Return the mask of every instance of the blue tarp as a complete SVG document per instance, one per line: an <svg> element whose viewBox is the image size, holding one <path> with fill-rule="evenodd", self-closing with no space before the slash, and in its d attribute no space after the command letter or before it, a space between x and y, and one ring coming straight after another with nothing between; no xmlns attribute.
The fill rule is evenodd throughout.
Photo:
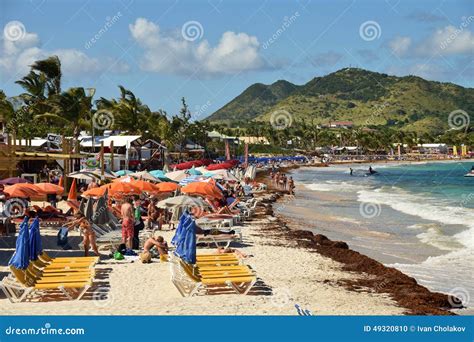
<svg viewBox="0 0 474 342"><path fill-rule="evenodd" d="M29 264L29 239L28 222L29 218L26 216L20 226L19 234L16 241L16 247L15 252L8 263L9 267L10 265L18 269L26 269Z"/></svg>
<svg viewBox="0 0 474 342"><path fill-rule="evenodd" d="M42 248L42 244L40 232L39 227L39 219L35 218L30 226L29 237L29 256L30 260L37 260L39 255L41 254L43 250Z"/></svg>

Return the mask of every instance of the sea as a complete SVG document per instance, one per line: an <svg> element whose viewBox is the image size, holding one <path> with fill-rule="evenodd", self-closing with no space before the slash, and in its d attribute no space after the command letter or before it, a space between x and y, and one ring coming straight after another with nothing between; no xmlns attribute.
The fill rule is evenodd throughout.
<svg viewBox="0 0 474 342"><path fill-rule="evenodd" d="M467 308L459 312L473 314L474 305L474 177L463 177L474 165L473 161L450 161L446 162L424 162L404 164L389 163L372 165L376 175L368 175L368 164L347 165L336 165L324 168L301 168L290 172L298 187L295 198L276 207L278 212L300 222L301 228L325 235L334 240L346 241L351 248L399 270L415 278L421 284L432 290L456 295Z"/></svg>

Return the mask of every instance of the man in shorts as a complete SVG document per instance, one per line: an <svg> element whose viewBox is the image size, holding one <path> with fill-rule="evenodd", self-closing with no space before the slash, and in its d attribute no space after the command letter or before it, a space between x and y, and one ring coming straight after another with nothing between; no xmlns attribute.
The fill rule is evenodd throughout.
<svg viewBox="0 0 474 342"><path fill-rule="evenodd" d="M122 241L126 246L127 249L130 250L132 249L133 238L134 234L134 216L133 212L132 199L127 197L121 207L122 223Z"/></svg>

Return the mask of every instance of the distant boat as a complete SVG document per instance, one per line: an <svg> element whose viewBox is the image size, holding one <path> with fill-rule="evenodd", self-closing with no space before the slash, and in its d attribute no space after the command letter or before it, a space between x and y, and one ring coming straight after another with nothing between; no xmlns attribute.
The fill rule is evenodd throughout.
<svg viewBox="0 0 474 342"><path fill-rule="evenodd" d="M464 177L474 177L474 166L473 166L470 171L466 174L465 173Z"/></svg>
<svg viewBox="0 0 474 342"><path fill-rule="evenodd" d="M378 174L378 172L374 170L368 171L364 169L352 169L352 173L351 171L350 174L351 176L360 177L366 177L376 175Z"/></svg>

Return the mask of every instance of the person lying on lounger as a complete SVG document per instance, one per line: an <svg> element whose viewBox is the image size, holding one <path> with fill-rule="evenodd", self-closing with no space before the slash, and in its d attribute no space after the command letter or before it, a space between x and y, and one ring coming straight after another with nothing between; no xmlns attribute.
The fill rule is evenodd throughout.
<svg viewBox="0 0 474 342"><path fill-rule="evenodd" d="M167 243L162 236L158 236L157 238L153 237L151 237L147 240L145 241L144 246L144 252L151 252L152 247L155 247L158 252L160 256L165 255L167 255L168 251L168 247Z"/></svg>
<svg viewBox="0 0 474 342"><path fill-rule="evenodd" d="M238 257L243 258L247 258L248 256L248 255L236 249L230 248L226 248L218 247L217 249L217 253L220 254L231 253L235 253Z"/></svg>

